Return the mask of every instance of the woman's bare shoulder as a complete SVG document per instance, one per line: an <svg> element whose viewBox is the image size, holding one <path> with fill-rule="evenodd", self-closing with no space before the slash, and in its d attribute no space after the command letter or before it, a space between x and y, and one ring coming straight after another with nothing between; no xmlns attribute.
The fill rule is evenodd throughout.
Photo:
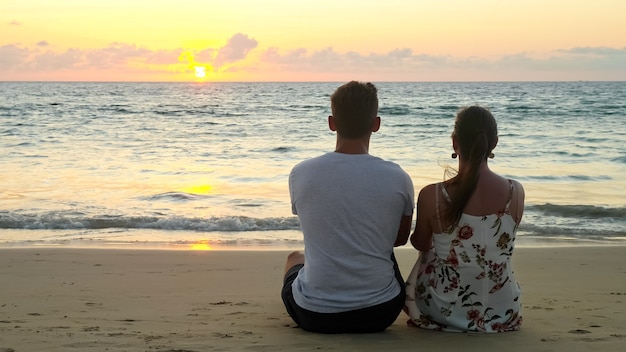
<svg viewBox="0 0 626 352"><path fill-rule="evenodd" d="M430 199L434 199L435 194L437 190L437 187L438 183L434 183L423 187L420 191L419 194L419 199L425 199L423 200Z"/></svg>

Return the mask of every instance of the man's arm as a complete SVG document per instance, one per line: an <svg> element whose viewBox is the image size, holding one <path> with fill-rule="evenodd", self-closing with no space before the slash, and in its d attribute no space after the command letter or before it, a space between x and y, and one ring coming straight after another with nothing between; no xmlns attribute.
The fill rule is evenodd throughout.
<svg viewBox="0 0 626 352"><path fill-rule="evenodd" d="M395 243L394 242L394 247L402 246L406 244L410 235L412 219L412 214L410 215L403 215L400 222L400 225Z"/></svg>

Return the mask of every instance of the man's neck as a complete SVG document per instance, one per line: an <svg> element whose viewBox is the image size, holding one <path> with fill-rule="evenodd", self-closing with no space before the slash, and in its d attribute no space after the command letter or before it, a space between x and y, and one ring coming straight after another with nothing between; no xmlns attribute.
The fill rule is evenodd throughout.
<svg viewBox="0 0 626 352"><path fill-rule="evenodd" d="M337 138L335 152L346 154L369 154L369 138L351 139Z"/></svg>

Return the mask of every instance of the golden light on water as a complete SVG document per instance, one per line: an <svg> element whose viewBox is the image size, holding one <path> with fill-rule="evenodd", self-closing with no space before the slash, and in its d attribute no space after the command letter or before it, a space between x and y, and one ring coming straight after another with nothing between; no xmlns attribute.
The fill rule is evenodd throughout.
<svg viewBox="0 0 626 352"><path fill-rule="evenodd" d="M211 185L194 185L182 189L182 191L186 192L187 193L203 195L208 194L212 192L213 188Z"/></svg>
<svg viewBox="0 0 626 352"><path fill-rule="evenodd" d="M190 247L191 250L205 251L209 250L213 250L213 249L210 245L207 240L201 240L197 242L190 245L191 249Z"/></svg>

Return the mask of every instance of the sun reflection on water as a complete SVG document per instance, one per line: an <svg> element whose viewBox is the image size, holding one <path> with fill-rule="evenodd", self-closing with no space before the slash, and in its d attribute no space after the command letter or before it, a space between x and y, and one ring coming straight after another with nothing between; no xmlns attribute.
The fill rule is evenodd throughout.
<svg viewBox="0 0 626 352"><path fill-rule="evenodd" d="M214 188L210 185L193 185L195 186L190 186L183 189L183 191L187 193L203 195L204 194L208 194L212 192Z"/></svg>
<svg viewBox="0 0 626 352"><path fill-rule="evenodd" d="M190 245L190 249L193 250L204 251L213 250L213 248L209 243L207 240L201 240L199 241Z"/></svg>

